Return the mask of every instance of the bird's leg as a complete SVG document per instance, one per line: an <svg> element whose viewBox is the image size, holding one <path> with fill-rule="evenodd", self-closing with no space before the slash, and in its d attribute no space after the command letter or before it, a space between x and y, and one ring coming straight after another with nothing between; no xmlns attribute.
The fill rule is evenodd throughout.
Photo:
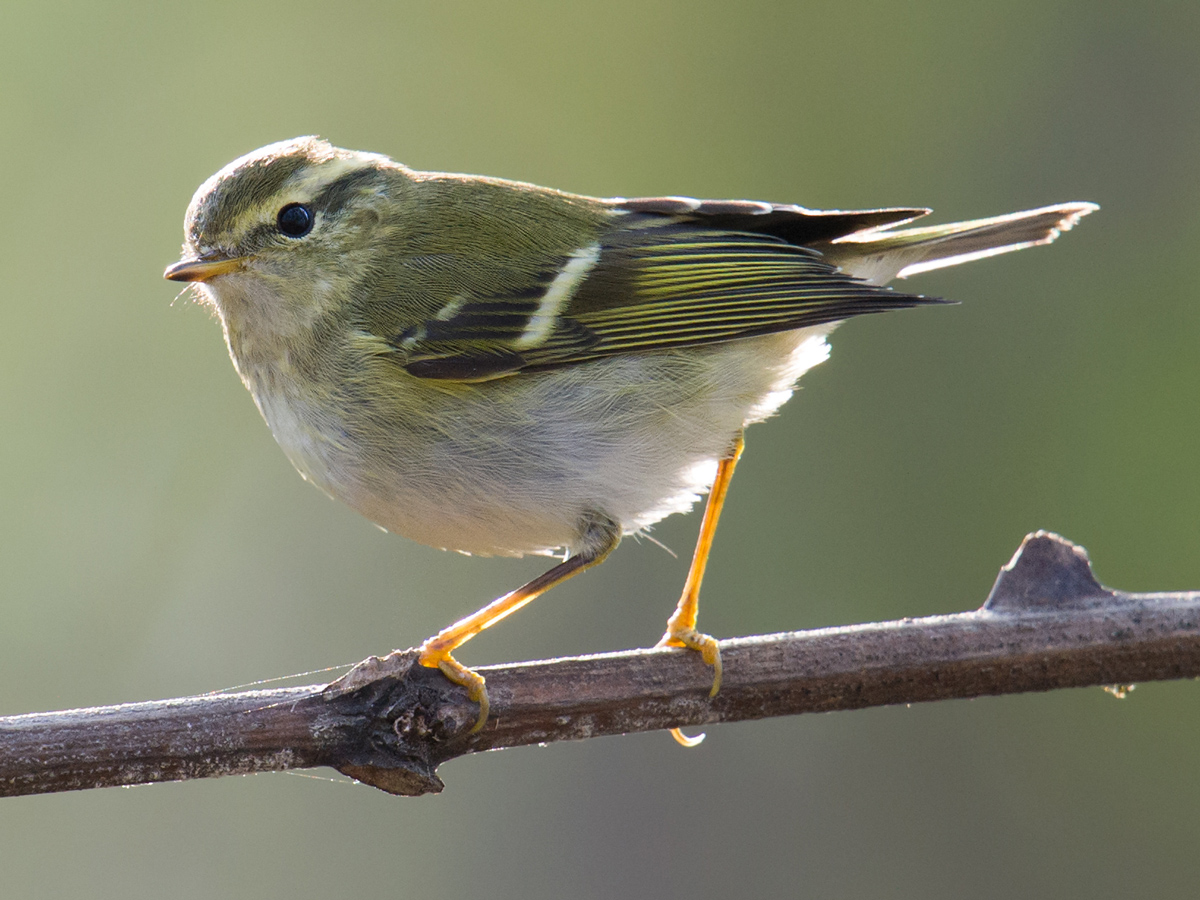
<svg viewBox="0 0 1200 900"><path fill-rule="evenodd" d="M696 630L700 589L719 518L736 465L744 448L744 441L740 433L730 454L719 461L716 476L707 501L696 547L681 597L675 611L668 620L666 632L656 645L689 648L700 653L704 662L713 667L714 673L710 696L715 696L720 688L722 677L722 663L718 643L715 638ZM685 746L692 746L701 739L687 738L677 729L671 729L672 735Z"/></svg>
<svg viewBox="0 0 1200 900"><path fill-rule="evenodd" d="M521 587L496 599L474 613L455 622L424 642L418 649L418 661L426 667L437 668L450 680L467 688L469 698L480 705L479 717L472 731L480 731L488 718L489 704L484 677L456 660L451 655L454 650L487 628L518 610L546 591L579 573L602 562L620 541L620 527L605 516L593 514L587 517L583 530L582 547L567 559Z"/></svg>

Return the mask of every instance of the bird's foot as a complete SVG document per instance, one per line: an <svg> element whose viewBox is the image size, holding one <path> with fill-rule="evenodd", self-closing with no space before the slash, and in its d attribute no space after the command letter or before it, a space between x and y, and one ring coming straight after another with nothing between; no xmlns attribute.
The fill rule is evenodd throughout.
<svg viewBox="0 0 1200 900"><path fill-rule="evenodd" d="M687 627L667 631L655 646L659 647L666 646L686 648L700 653L703 661L713 668L713 682L709 693L710 697L716 696L721 686L723 671L721 655L718 641L710 635L699 632L695 628Z"/></svg>
<svg viewBox="0 0 1200 900"><path fill-rule="evenodd" d="M664 646L679 647L699 652L703 661L713 668L713 681L709 694L711 698L720 690L723 672L722 660L719 645L716 639L710 635L699 632L693 627L673 627L670 622L668 630L655 646ZM695 747L705 739L704 733L691 737L687 736L678 728L674 728L669 730L673 738L684 747Z"/></svg>
<svg viewBox="0 0 1200 900"><path fill-rule="evenodd" d="M470 700L479 704L479 716L470 733L475 733L481 730L486 722L489 712L489 701L484 677L477 672L465 666L453 658L450 650L440 646L435 638L431 638L418 649L418 662L423 666L439 669L447 679L466 688Z"/></svg>

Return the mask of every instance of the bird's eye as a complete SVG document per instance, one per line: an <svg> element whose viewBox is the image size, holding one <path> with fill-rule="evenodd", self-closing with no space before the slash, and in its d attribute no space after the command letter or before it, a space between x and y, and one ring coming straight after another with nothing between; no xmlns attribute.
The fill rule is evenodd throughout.
<svg viewBox="0 0 1200 900"><path fill-rule="evenodd" d="M292 203L283 207L277 215L277 228L283 234L292 238L298 238L303 237L311 231L314 221L313 212L306 206L299 203Z"/></svg>

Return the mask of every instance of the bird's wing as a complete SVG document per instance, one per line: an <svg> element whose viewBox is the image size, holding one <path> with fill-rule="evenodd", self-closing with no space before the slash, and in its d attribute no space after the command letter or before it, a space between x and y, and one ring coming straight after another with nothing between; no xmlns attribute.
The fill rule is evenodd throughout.
<svg viewBox="0 0 1200 900"><path fill-rule="evenodd" d="M688 347L838 321L854 316L939 301L874 286L846 273L801 242L820 242L913 219L925 210L883 210L825 213L744 201L699 202L676 198L614 201L611 225L597 233L594 241L565 256L545 261L538 276L488 296L456 296L434 315L388 338L405 370L418 377L466 381L486 380L527 370L560 367L618 354Z"/></svg>

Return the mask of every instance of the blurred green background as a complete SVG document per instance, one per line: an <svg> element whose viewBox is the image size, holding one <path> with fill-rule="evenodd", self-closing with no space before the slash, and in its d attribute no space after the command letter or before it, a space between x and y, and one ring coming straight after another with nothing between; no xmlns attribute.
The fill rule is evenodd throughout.
<svg viewBox="0 0 1200 900"><path fill-rule="evenodd" d="M265 143L309 132L423 167L507 176L598 195L682 194L795 201L812 207L935 206L937 221L996 214L1063 200L1094 200L1104 208L1055 246L930 274L905 285L964 303L849 322L778 420L752 429L709 571L701 627L726 636L973 609L1027 531L1050 527L1089 548L1102 581L1128 590L1200 589L1200 352L1200 179L1200 5L1194 2L628 3L5 3L0 15L0 711L5 714L191 694L333 664L412 643L542 569L543 562L463 559L389 537L300 481L274 443L227 360L216 323L160 276L178 254L183 213L195 186L230 159ZM1095 689L716 726L701 749L683 752L664 733L511 751L449 763L443 796L400 800L345 781L284 774L0 801L0 863L5 897L171 898L368 896L609 897L1194 897L1200 871L1200 787L1196 684L1142 685L1124 702ZM482 663L652 644L676 598L698 523L697 515L667 521L654 534L682 557L630 540L607 564L472 643L463 660Z"/></svg>

